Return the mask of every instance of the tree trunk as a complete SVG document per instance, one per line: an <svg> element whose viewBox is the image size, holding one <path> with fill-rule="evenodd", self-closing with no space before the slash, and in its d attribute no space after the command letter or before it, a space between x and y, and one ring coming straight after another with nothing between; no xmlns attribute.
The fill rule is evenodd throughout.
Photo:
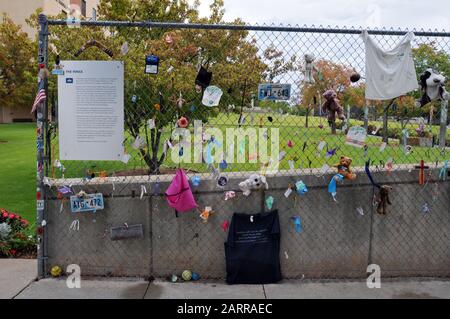
<svg viewBox="0 0 450 319"><path fill-rule="evenodd" d="M364 111L364 127L367 133L368 127L368 117L369 113L368 102L369 101L365 100Z"/></svg>
<svg viewBox="0 0 450 319"><path fill-rule="evenodd" d="M308 128L309 124L309 116L310 110L311 109L307 108L306 115L305 124L305 128Z"/></svg>
<svg viewBox="0 0 450 319"><path fill-rule="evenodd" d="M388 109L386 108L384 109L383 118L383 142L388 143Z"/></svg>
<svg viewBox="0 0 450 319"><path fill-rule="evenodd" d="M383 116L383 143L384 141L387 145L388 143L388 113L389 109L393 104L395 100L395 98L394 97L384 109Z"/></svg>
<svg viewBox="0 0 450 319"><path fill-rule="evenodd" d="M336 135L336 122L334 121L332 122L330 122L331 132L333 135Z"/></svg>

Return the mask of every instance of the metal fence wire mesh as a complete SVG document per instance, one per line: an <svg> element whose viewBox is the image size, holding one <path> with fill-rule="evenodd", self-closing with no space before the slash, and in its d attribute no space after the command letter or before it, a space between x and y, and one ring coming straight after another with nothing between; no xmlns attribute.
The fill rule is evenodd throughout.
<svg viewBox="0 0 450 319"><path fill-rule="evenodd" d="M284 278L314 278L363 277L368 263L378 263L393 275L449 275L449 180L440 173L450 153L439 141L440 120L442 103L438 101L421 108L416 102L422 94L419 90L394 100L393 104L366 101L364 97L365 57L364 44L358 29L297 28L273 26L194 25L165 23L85 22L77 28L68 27L64 21L49 20L47 66L52 70L57 55L61 61L74 60L124 60L125 75L124 94L125 129L123 145L126 156L122 161L64 161L59 159L57 76L48 76L45 121L45 159L46 207L40 218L48 221L40 247L46 273L54 265L80 264L83 273L132 276L143 275L166 276L190 268L207 278L223 278L225 274L223 246L227 233L222 228L234 211L252 213L269 210L267 198L272 195L274 208L279 210L282 235L280 256ZM418 77L428 67L435 68L450 80L450 33L414 31L413 52ZM278 131L280 167L270 181L268 190L254 191L247 198L237 184L265 167L245 130L252 129L270 145L275 127ZM181 215L177 218L167 205L164 194L174 172L180 167L186 170L198 202L200 211ZM203 129L216 129L215 137L206 136L201 142L204 152L200 162L194 162L195 143L171 135L182 117L187 119L193 140L195 121L201 121ZM82 191L89 193L101 192L105 200L105 212L74 214L70 212L69 197ZM202 90L196 90L195 81L200 65L212 73L211 85L221 88L223 94L217 107L208 107L202 104ZM349 157L357 178L338 185L338 201L334 202L326 188L342 155ZM367 161L376 181L393 187L387 215L377 214L373 201L375 191L363 170ZM336 120L335 135L321 106L324 102L322 93L331 88L336 91L346 117L346 121ZM259 100L258 85L263 83L291 84L290 98L285 101ZM115 241L110 240L110 227L139 224L149 227L142 240ZM369 34L385 49L393 48L407 31L373 30ZM346 131L352 126L363 126L367 131L365 146L360 148L346 144ZM226 154L245 155L245 161L230 161L204 150L214 141L219 142ZM305 76L305 54L314 55L314 83L307 83ZM145 74L145 57L152 54L159 58L158 74ZM424 186L417 183L418 166L422 160L427 167ZM239 129L231 146L225 143L227 129ZM308 186L306 195L297 195L295 185L300 179ZM214 210L206 223L199 216L207 205ZM298 234L294 225L295 216L300 216L303 228ZM228 185L217 186L217 177L228 176ZM234 190L236 197L225 201L224 192ZM173 162L172 151L183 157L181 163ZM349 77L357 72L362 79L353 84ZM60 186L70 186L71 194L61 194ZM201 177L200 186L193 186L193 176ZM286 198L285 193L290 186L294 193ZM87 41L95 41L100 45L89 47ZM214 161L211 165L206 158L212 154ZM394 255L403 262L391 262ZM383 127L383 119L387 119L387 129ZM423 268L424 256L428 266Z"/></svg>

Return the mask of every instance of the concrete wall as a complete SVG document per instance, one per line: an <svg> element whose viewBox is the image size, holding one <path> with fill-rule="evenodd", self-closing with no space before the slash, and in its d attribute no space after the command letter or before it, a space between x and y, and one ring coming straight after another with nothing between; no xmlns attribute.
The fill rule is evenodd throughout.
<svg viewBox="0 0 450 319"><path fill-rule="evenodd" d="M202 222L197 211L181 213L177 219L162 194L169 183L171 176L161 176L157 187L146 177L140 182L128 185L128 178L110 178L102 180L93 180L87 185L77 184L77 180L72 180L74 191L101 192L105 195L106 210L96 212L95 223L93 213L71 214L67 202L63 212L59 212L61 201L56 199L51 200L46 214L47 226L47 269L56 264L63 266L73 263L80 264L83 274L97 275L142 276L152 275L162 277L188 269L198 272L204 278L223 278L225 274L224 242L227 236L220 226L224 220L230 220L233 212L257 213L263 210L264 197L271 195L275 198L274 208L279 210L281 229L281 248L280 255L283 277L288 278L365 278L367 264L374 263L381 265L382 276L450 276L450 181L439 182L437 188L431 184L424 188L417 183L417 171L407 168L389 174L385 172L373 173L376 180L394 187L391 197L392 205L385 216L374 213L372 202L372 187L364 173L359 170L357 180L338 186L338 203L333 202L327 191L327 185L332 175L316 177L317 171L299 171L295 174L268 178L270 189L264 192L254 192L248 197L244 197L236 185L243 179L233 172L225 189L218 189L208 174L202 175L202 184L194 190L199 207L212 206L214 213L206 224ZM119 241L111 241L107 230L112 226L119 226L124 223L144 225L145 238ZM291 195L287 200L283 195L289 183L294 183L301 178L308 186L309 191L305 196ZM290 219L292 215L301 215L304 232L297 234ZM236 190L237 196L234 200L224 201L224 192L228 190ZM80 231L69 231L69 224L77 217L80 221ZM146 185L150 195L139 199L140 185ZM420 205L427 202L431 212L427 214L421 213ZM357 207L363 207L364 216L355 211ZM437 198L432 198L438 189ZM114 179L115 192L112 185Z"/></svg>

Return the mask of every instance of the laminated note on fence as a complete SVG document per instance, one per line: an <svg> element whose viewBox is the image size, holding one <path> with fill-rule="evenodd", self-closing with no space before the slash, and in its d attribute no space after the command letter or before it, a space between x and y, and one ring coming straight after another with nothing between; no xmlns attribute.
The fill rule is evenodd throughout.
<svg viewBox="0 0 450 319"><path fill-rule="evenodd" d="M124 65L122 61L60 61L64 66L65 75L58 76L58 120L59 138L60 160L122 160L124 152L122 143L124 139Z"/></svg>
<svg viewBox="0 0 450 319"><path fill-rule="evenodd" d="M365 145L366 134L366 130L362 127L356 126L352 126L349 130L346 136L346 144L361 148Z"/></svg>
<svg viewBox="0 0 450 319"><path fill-rule="evenodd" d="M110 230L110 237L112 241L119 240L137 238L143 238L144 236L143 229L143 225L141 224L138 224L134 225L127 225L116 227L111 227Z"/></svg>

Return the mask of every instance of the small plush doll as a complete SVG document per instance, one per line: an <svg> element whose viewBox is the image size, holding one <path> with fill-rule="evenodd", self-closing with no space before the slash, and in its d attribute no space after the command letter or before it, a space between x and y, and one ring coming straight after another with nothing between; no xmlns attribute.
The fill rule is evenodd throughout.
<svg viewBox="0 0 450 319"><path fill-rule="evenodd" d="M304 55L305 64L304 65L304 82L307 83L314 84L315 80L313 76L314 72L318 72L318 70L314 64L314 60L315 58L313 54L308 53Z"/></svg>
<svg viewBox="0 0 450 319"><path fill-rule="evenodd" d="M445 89L445 77L436 71L428 67L420 77L420 83L423 94L420 101L420 105L423 106L428 103L437 99L449 100L450 95Z"/></svg>
<svg viewBox="0 0 450 319"><path fill-rule="evenodd" d="M325 101L323 105L322 106L322 112L323 112L328 114L328 121L332 129L332 132L334 135L335 131L335 127L336 115L340 120L345 120L346 118L344 114L344 110L343 109L339 103L336 92L330 89L326 91L323 95L325 99Z"/></svg>
<svg viewBox="0 0 450 319"><path fill-rule="evenodd" d="M356 174L353 173L350 167L352 160L351 158L345 156L341 156L340 159L339 163L336 164L332 167L336 167L338 170L338 174L342 175L345 179L353 180L356 179Z"/></svg>
<svg viewBox="0 0 450 319"><path fill-rule="evenodd" d="M257 174L251 174L249 178L240 183L239 182L239 187L245 196L249 196L252 190L260 189L261 187L265 186L265 189L268 189L268 184L266 180L265 176Z"/></svg>
<svg viewBox="0 0 450 319"><path fill-rule="evenodd" d="M377 208L377 212L380 214L386 214L387 210L387 204L391 205L389 194L392 189L392 187L387 185L382 185L379 190L378 196L377 196L376 200Z"/></svg>

